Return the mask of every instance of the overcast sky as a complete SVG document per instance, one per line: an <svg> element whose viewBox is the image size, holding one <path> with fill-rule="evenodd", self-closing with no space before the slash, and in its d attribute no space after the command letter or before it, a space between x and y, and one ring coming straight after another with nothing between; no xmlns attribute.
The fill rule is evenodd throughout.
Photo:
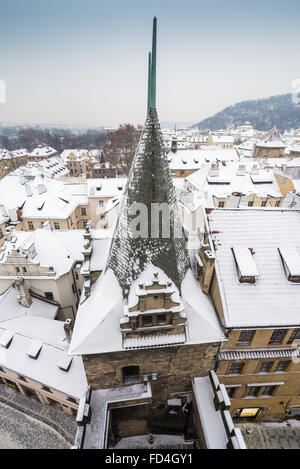
<svg viewBox="0 0 300 469"><path fill-rule="evenodd" d="M6 104L0 104L0 122L57 123L73 125L113 125L121 123L142 123L145 119L147 79L147 55L151 45L152 18L156 14L158 18L157 107L161 121L196 122L235 102L291 92L291 82L300 77L299 49L300 43L300 0L208 0L0 0L0 78L6 82Z"/></svg>

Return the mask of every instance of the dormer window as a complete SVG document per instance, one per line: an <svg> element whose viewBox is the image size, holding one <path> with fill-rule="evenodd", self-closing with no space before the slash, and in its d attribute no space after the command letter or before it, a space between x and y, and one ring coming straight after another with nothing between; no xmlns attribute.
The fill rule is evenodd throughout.
<svg viewBox="0 0 300 469"><path fill-rule="evenodd" d="M255 284L258 277L259 277L259 273L254 260L253 256L253 252L250 248L242 247L236 247L231 249L232 251L236 265L238 273L240 283L244 283Z"/></svg>
<svg viewBox="0 0 300 469"><path fill-rule="evenodd" d="M289 281L293 283L300 283L300 256L298 251L295 246L287 246L278 248L279 253L282 261L286 276Z"/></svg>
<svg viewBox="0 0 300 469"><path fill-rule="evenodd" d="M159 314L157 317L157 324L158 326L162 326L166 325L166 314Z"/></svg>
<svg viewBox="0 0 300 469"><path fill-rule="evenodd" d="M143 327L151 327L153 325L152 316L144 316L143 319Z"/></svg>

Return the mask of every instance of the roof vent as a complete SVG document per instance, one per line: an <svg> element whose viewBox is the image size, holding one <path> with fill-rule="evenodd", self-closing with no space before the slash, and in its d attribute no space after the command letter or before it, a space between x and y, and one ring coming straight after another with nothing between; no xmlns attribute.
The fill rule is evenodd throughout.
<svg viewBox="0 0 300 469"><path fill-rule="evenodd" d="M256 279L260 276L253 257L253 253L252 249L244 247L236 247L232 249L234 258L238 272L239 278L240 283L245 283L256 284Z"/></svg>

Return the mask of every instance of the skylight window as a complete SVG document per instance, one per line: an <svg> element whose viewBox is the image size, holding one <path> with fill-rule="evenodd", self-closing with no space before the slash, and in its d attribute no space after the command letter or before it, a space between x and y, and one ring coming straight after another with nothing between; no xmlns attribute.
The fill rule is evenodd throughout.
<svg viewBox="0 0 300 469"><path fill-rule="evenodd" d="M233 247L232 250L238 272L239 278L240 283L248 283L252 284L256 283L256 279L260 276L254 260L252 251L250 248L242 247Z"/></svg>
<svg viewBox="0 0 300 469"><path fill-rule="evenodd" d="M278 248L278 249L283 265L286 275L289 281L295 283L300 283L300 257L299 252L295 246L286 246Z"/></svg>

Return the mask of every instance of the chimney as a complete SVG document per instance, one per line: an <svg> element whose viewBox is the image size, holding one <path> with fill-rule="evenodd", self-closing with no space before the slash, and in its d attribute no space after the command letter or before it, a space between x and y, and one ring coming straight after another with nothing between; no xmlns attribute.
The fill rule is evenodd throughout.
<svg viewBox="0 0 300 469"><path fill-rule="evenodd" d="M219 164L217 163L212 163L211 168L209 172L209 176L212 177L218 177L220 173Z"/></svg>
<svg viewBox="0 0 300 469"><path fill-rule="evenodd" d="M246 173L246 166L242 164L241 163L238 167L236 174L238 176L244 176Z"/></svg>
<svg viewBox="0 0 300 469"><path fill-rule="evenodd" d="M26 194L28 197L31 197L33 194L31 187L29 184L25 184L25 188Z"/></svg>
<svg viewBox="0 0 300 469"><path fill-rule="evenodd" d="M203 265L200 275L200 284L202 289L205 294L209 293L212 277L213 277L215 261L215 257L211 251L209 245L202 241L199 253L199 256Z"/></svg>
<svg viewBox="0 0 300 469"><path fill-rule="evenodd" d="M38 189L38 193L41 194L45 193L47 190L46 186L43 182L43 184L38 184L37 189Z"/></svg>
<svg viewBox="0 0 300 469"><path fill-rule="evenodd" d="M73 322L72 319L67 319L64 323L64 329L66 336L67 342L69 343L71 342L73 326Z"/></svg>
<svg viewBox="0 0 300 469"><path fill-rule="evenodd" d="M14 283L14 285L17 291L18 300L20 304L24 306L29 308L30 307L32 303L32 299L30 295L29 291L23 277L17 277Z"/></svg>

